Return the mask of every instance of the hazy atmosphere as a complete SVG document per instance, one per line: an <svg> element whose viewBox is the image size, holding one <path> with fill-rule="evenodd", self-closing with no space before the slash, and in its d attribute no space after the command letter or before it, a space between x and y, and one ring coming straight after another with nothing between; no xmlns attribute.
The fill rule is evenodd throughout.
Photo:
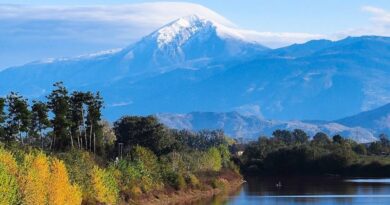
<svg viewBox="0 0 390 205"><path fill-rule="evenodd" d="M295 43L301 43L314 39L326 39L337 40L348 36L375 35L388 36L390 32L389 23L390 8L386 0L335 1L337 0L315 2L307 0L291 1L259 1L251 0L225 3L221 0L211 1L183 1L179 2L149 1L18 1L8 1L0 0L0 31L1 39L0 56L2 60L0 64L0 69L21 64L40 59L76 56L109 49L125 47L167 23L181 17L194 14L209 18L220 23L231 26L238 30L247 38L273 48L285 46Z"/></svg>
<svg viewBox="0 0 390 205"><path fill-rule="evenodd" d="M192 204L235 205L261 204L300 205L390 204L390 4L388 0L317 0L246 0L238 1L216 0L173 1L119 0L108 1L98 0L60 0L8 1L0 0L0 205L126 205Z"/></svg>

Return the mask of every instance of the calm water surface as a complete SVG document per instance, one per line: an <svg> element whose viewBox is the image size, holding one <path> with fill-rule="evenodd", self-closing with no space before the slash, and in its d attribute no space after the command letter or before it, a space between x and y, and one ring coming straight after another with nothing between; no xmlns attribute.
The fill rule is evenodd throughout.
<svg viewBox="0 0 390 205"><path fill-rule="evenodd" d="M199 202L199 204L232 205L244 205L248 204L271 205L310 205L342 205L346 204L383 205L390 205L390 179L349 179L331 178L306 177L302 178L251 178L247 179L247 183L234 195L226 197L219 196L210 201ZM281 187L275 185L280 181Z"/></svg>

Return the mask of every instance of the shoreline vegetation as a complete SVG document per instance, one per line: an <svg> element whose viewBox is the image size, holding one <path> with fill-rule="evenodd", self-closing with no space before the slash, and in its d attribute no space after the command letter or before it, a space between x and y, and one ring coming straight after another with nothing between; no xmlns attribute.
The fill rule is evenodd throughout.
<svg viewBox="0 0 390 205"><path fill-rule="evenodd" d="M212 177L216 177L219 184L215 184L212 179L213 178L207 177L201 181L205 186L200 189L195 189L191 188L183 190L166 189L161 191L158 191L141 195L137 198L131 200L129 204L155 205L166 204L192 204L201 201L207 200L211 200L215 197L222 197L221 201L227 196L231 195L241 188L242 184L245 182L240 174L236 172L232 172L231 170L222 170L214 176Z"/></svg>
<svg viewBox="0 0 390 205"><path fill-rule="evenodd" d="M340 135L328 136L324 133L320 132L315 135L309 141L309 136L302 130L296 129L292 131L284 130L278 130L274 131L272 137L260 137L257 141L244 145L240 145L240 148L244 150L243 156L236 160L236 164L240 164L241 170L244 175L255 176L329 176L354 177L390 177L390 142L388 137L384 134L379 134L379 141L368 143L358 143L352 140L344 138Z"/></svg>
<svg viewBox="0 0 390 205"><path fill-rule="evenodd" d="M0 204L14 205L21 204L37 205L88 204L173 204L198 200L236 189L243 182L238 167L232 160L232 155L229 149L234 142L218 130L206 130L197 132L170 129L162 125L154 116L125 116L111 124L101 119L101 113L104 103L99 93L73 91L71 94L61 83L56 83L52 92L46 97L46 101L30 101L16 93L11 93L4 98L0 98Z"/></svg>

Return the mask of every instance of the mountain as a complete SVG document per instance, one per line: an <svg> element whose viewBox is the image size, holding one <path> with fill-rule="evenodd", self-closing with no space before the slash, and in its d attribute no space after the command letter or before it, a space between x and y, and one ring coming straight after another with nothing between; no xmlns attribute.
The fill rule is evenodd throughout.
<svg viewBox="0 0 390 205"><path fill-rule="evenodd" d="M323 132L331 136L336 134L340 134L345 137L363 143L375 141L379 135L383 133L390 136L390 103L375 109L359 113L355 115L332 121L301 121L295 120L291 121L271 120L267 120L255 115L241 114L238 112L216 113L210 112L193 112L186 114L158 114L156 115L162 123L172 128L193 130L212 129L223 129L227 134L236 138L242 138L245 140L256 140L260 135L271 136L273 131L277 129L288 129L286 130L302 129L311 136L318 132Z"/></svg>
<svg viewBox="0 0 390 205"><path fill-rule="evenodd" d="M156 115L161 122L171 128L193 130L197 131L205 129L220 129L224 130L226 134L232 137L245 140L246 141L257 140L259 136L271 136L273 131L277 129L283 129L287 130L302 129L312 137L318 132L323 132L331 136L338 134L350 139L363 143L371 142L377 140L369 129L363 128L358 126L350 127L344 125L336 122L313 122L291 121L266 120L255 116L242 115L237 112L218 113L208 112L193 112L188 114L160 114Z"/></svg>
<svg viewBox="0 0 390 205"><path fill-rule="evenodd" d="M326 48L332 47L335 43L329 40L312 40L303 44L294 44L290 46L278 49L271 50L271 51L266 54L269 55L276 57L289 58L295 58L308 56L313 54Z"/></svg>
<svg viewBox="0 0 390 205"><path fill-rule="evenodd" d="M208 20L202 19L197 16L189 16L177 20L161 28L149 35L145 37L139 42L123 50L125 59L129 61L128 68L131 69L132 74L138 75L148 73L163 73L180 68L193 69L198 69L206 67L212 61L216 62L230 61L236 58L240 59L246 56L252 56L260 51L267 50L267 48L258 44L246 41L239 33L220 24Z"/></svg>
<svg viewBox="0 0 390 205"><path fill-rule="evenodd" d="M380 107L376 109L360 113L359 114L344 118L336 121L337 122L343 124L347 126L358 126L363 127L369 130L375 134L378 135L382 133L384 133L388 135L390 135L390 104L386 104L386 105Z"/></svg>
<svg viewBox="0 0 390 205"><path fill-rule="evenodd" d="M113 119L129 112L143 114L150 112L146 109L124 107L131 104L143 106L145 98L145 92L151 93L146 98L153 98L154 93L162 86L154 83L147 85L143 82L149 82L156 76L163 75L172 71L177 71L187 73L191 73L204 69L206 74L212 70L219 70L224 69L226 64L233 63L249 58L258 53L269 49L261 45L245 40L236 30L214 22L194 16L188 16L167 24L139 41L123 49L106 51L74 58L51 59L34 62L18 67L13 67L0 72L0 96L5 95L12 91L17 91L30 98L37 98L47 95L53 83L59 81L64 81L67 87L71 89L88 90L100 90L107 101L107 108L108 118ZM152 110L161 110L159 106ZM183 79L188 80L186 75Z"/></svg>
<svg viewBox="0 0 390 205"><path fill-rule="evenodd" d="M239 29L231 28L197 16L189 16L170 23L123 49L66 59L55 59L30 63L19 67L10 68L0 72L0 96L16 90L30 99L43 97L49 93L53 82L63 81L70 90L84 90L101 91L106 102L105 117L113 121L125 114L186 113L194 111L224 113L238 110L256 114L265 118L286 121L293 119L306 119L333 120L374 108L390 102L390 83L387 79L390 75L390 37L373 36L351 37L337 41L319 40L277 49L269 49L257 43L247 40Z"/></svg>
<svg viewBox="0 0 390 205"><path fill-rule="evenodd" d="M261 53L251 60L228 65L228 69L214 70L211 74L208 70L196 71L187 71L177 70L155 77L151 80L140 83L141 87L146 87L153 82L163 85L152 89L151 93L157 94L158 104L159 109L154 109L156 105L150 106L142 104L154 112L187 113L193 111L202 111L223 112L246 108L250 110L258 110L267 119L289 120L294 119L309 119L332 120L371 109L389 102L390 98L390 82L386 80L390 74L388 68L390 64L390 38L384 37L365 36L344 39L319 45L311 46L312 42L300 45L293 45L302 47L302 50L311 50L306 52L302 51L296 56L290 54L286 55L291 48L290 47L267 51ZM288 51L282 53L283 49Z"/></svg>
<svg viewBox="0 0 390 205"><path fill-rule="evenodd" d="M249 57L268 48L253 42L246 41L235 30L214 22L194 16L188 16L177 20L166 25L137 42L123 49L104 52L72 58L52 59L30 63L23 66L10 68L0 72L0 94L15 90L34 96L39 96L46 93L52 83L56 81L65 81L70 88L93 87L103 85L112 85L120 81L132 82L178 69L196 70L222 66L223 62L228 62Z"/></svg>

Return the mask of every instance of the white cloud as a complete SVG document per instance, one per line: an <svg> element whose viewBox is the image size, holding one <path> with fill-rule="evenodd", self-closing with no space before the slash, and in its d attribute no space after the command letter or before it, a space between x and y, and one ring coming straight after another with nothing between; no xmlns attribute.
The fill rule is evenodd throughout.
<svg viewBox="0 0 390 205"><path fill-rule="evenodd" d="M205 18L210 19L225 25L233 25L230 21L213 11L197 4L173 2L157 2L155 3L129 4L123 5L111 5L89 6L36 6L14 5L0 5L0 19L36 20L53 20L76 21L101 21L109 23L126 24L143 24L146 26L160 26L180 17L192 14L196 14Z"/></svg>
<svg viewBox="0 0 390 205"><path fill-rule="evenodd" d="M371 15L370 20L370 24L368 25L357 28L351 28L334 34L329 37L330 38L335 40L339 39L344 38L347 36L354 36L371 35L386 36L390 36L390 11L388 11L384 9L372 6L363 6L361 9L362 11L367 13Z"/></svg>
<svg viewBox="0 0 390 205"><path fill-rule="evenodd" d="M363 9L362 10L372 14L373 15L371 19L376 23L385 24L389 25L390 23L390 12L380 8L371 6L365 6L361 8Z"/></svg>
<svg viewBox="0 0 390 205"><path fill-rule="evenodd" d="M131 101L127 101L129 102L119 102L110 104L109 107L121 107L130 105L134 102Z"/></svg>
<svg viewBox="0 0 390 205"><path fill-rule="evenodd" d="M0 64L0 69L13 65L21 64L40 59L48 58L71 57L112 48L125 47L166 24L181 17L195 14L203 18L209 19L230 29L248 40L257 42L269 47L274 48L285 46L295 43L302 43L315 39L328 39L337 40L348 36L371 35L377 35L390 36L390 12L383 9L365 5L362 10L371 14L371 24L365 27L349 29L329 35L310 33L279 32L246 30L241 29L229 20L217 13L203 6L191 3L175 2L155 2L151 3L116 5L76 6L41 6L0 4L0 58L4 59Z"/></svg>
<svg viewBox="0 0 390 205"><path fill-rule="evenodd" d="M84 6L36 6L14 5L0 5L0 20L5 21L11 21L37 22L46 23L44 28L51 37L54 35L52 31L63 31L64 33L55 33L55 38L62 38L73 37L79 32L79 38L84 38L90 41L107 41L106 37L100 33L103 26L108 31L112 30L116 32L114 38L123 42L124 40L133 41L174 20L181 17L195 14L199 16L213 21L222 25L235 28L235 30L240 32L244 37L271 47L279 47L294 43L302 43L308 40L322 38L323 36L318 34L298 33L287 33L261 32L239 29L238 31L235 24L217 13L201 5L190 3L168 2L157 2L151 3L116 5ZM35 29L42 30L42 25L37 27L17 28L18 32L23 32L34 33ZM100 26L87 26L84 28L81 26L91 22L95 25L97 24ZM61 22L56 24L51 24L47 22L54 22ZM72 22L65 25L64 22ZM87 36L83 36L88 30ZM39 32L40 36L43 33ZM47 27L48 25L53 27Z"/></svg>
<svg viewBox="0 0 390 205"><path fill-rule="evenodd" d="M243 35L247 38L253 41L255 41L273 48L281 47L295 43L303 43L308 41L310 40L327 38L326 37L325 35L318 34L302 33L280 32L261 32L249 30L240 30Z"/></svg>

